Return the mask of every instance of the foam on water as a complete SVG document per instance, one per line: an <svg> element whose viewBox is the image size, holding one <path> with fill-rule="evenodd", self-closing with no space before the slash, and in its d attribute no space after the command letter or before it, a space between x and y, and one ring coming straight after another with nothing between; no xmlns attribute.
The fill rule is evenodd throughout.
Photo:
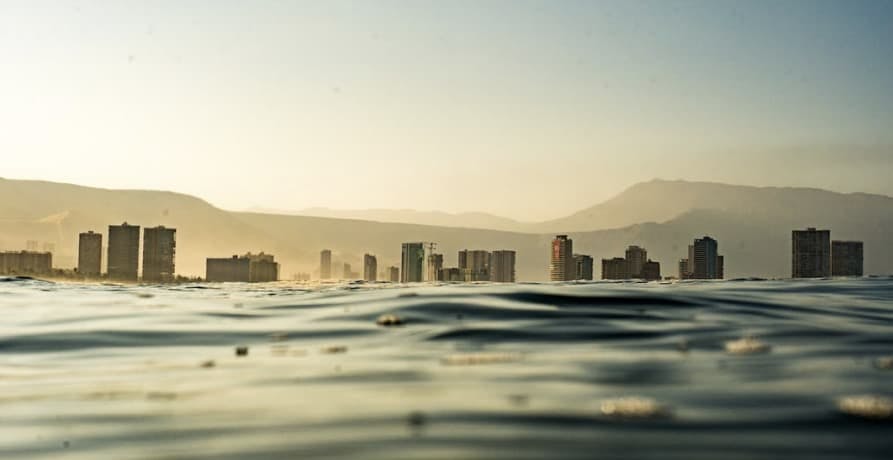
<svg viewBox="0 0 893 460"><path fill-rule="evenodd" d="M397 286L387 284L306 286L285 283L266 285L225 284L166 286L72 285L25 279L0 279L0 302L0 458L114 458L181 459L299 458L681 458L888 458L893 391L893 278L852 280L635 283Z"/></svg>

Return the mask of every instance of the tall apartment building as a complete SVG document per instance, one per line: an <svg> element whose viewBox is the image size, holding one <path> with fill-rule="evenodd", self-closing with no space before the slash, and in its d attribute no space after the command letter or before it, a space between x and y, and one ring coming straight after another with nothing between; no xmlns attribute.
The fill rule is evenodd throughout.
<svg viewBox="0 0 893 460"><path fill-rule="evenodd" d="M593 280L593 259L591 256L582 254L574 254L573 257L575 265L575 280Z"/></svg>
<svg viewBox="0 0 893 460"><path fill-rule="evenodd" d="M831 246L831 275L844 277L848 276L863 277L863 243L860 241L832 241Z"/></svg>
<svg viewBox="0 0 893 460"><path fill-rule="evenodd" d="M206 258L206 281L211 282L269 282L278 280L279 270L279 264L275 262L274 255L261 253L257 254L248 253L241 256L234 255L230 258Z"/></svg>
<svg viewBox="0 0 893 460"><path fill-rule="evenodd" d="M695 239L692 248L692 270L691 279L720 279L720 273L718 249L718 242L714 239L708 236L704 236L703 238Z"/></svg>
<svg viewBox="0 0 893 460"><path fill-rule="evenodd" d="M101 276L102 234L91 231L79 233L78 256L78 272L80 276L93 278Z"/></svg>
<svg viewBox="0 0 893 460"><path fill-rule="evenodd" d="M475 281L490 281L490 252L483 250L466 250L459 251L458 256L458 268L463 271L465 280L470 282Z"/></svg>
<svg viewBox="0 0 893 460"><path fill-rule="evenodd" d="M399 267L394 266L390 266L389 268L388 266L388 280L391 282L399 282L400 280L400 271Z"/></svg>
<svg viewBox="0 0 893 460"><path fill-rule="evenodd" d="M321 280L326 280L331 278L331 250L325 249L320 252L320 266L319 271Z"/></svg>
<svg viewBox="0 0 893 460"><path fill-rule="evenodd" d="M463 282L465 278L463 271L457 267L450 267L448 268L441 268L438 274L438 281L453 282Z"/></svg>
<svg viewBox="0 0 893 460"><path fill-rule="evenodd" d="M438 281L438 273L443 267L443 254L429 254L427 258L427 264L426 277L427 281Z"/></svg>
<svg viewBox="0 0 893 460"><path fill-rule="evenodd" d="M48 252L26 251L5 251L0 253L0 275L38 275L47 274L52 271L52 253Z"/></svg>
<svg viewBox="0 0 893 460"><path fill-rule="evenodd" d="M375 255L365 254L364 257L364 266L363 279L368 282L373 282L377 281L377 259Z"/></svg>
<svg viewBox="0 0 893 460"><path fill-rule="evenodd" d="M573 258L573 241L566 235L556 235L551 244L550 267L550 281L572 281L576 275L576 267Z"/></svg>
<svg viewBox="0 0 893 460"><path fill-rule="evenodd" d="M814 228L809 228L805 230L792 230L792 278L814 278L831 276L831 268L832 262L830 230L818 230Z"/></svg>
<svg viewBox="0 0 893 460"><path fill-rule="evenodd" d="M138 281L140 236L140 225L130 225L125 222L121 225L110 225L108 229L108 243L107 270L109 279L117 281Z"/></svg>
<svg viewBox="0 0 893 460"><path fill-rule="evenodd" d="M646 261L638 277L648 281L661 280L660 263L649 259L650 260Z"/></svg>
<svg viewBox="0 0 893 460"><path fill-rule="evenodd" d="M516 259L516 252L511 250L497 250L490 253L489 261L490 281L495 282L499 282L512 283L516 281L515 265Z"/></svg>
<svg viewBox="0 0 893 460"><path fill-rule="evenodd" d="M624 280L630 278L629 267L627 260L624 258L617 257L610 259L602 259L602 275L601 279L606 280Z"/></svg>
<svg viewBox="0 0 893 460"><path fill-rule="evenodd" d="M143 232L143 281L150 282L170 282L174 280L175 275L176 229L159 226L151 228L145 228Z"/></svg>
<svg viewBox="0 0 893 460"><path fill-rule="evenodd" d="M415 242L411 243L402 243L401 271L401 276L400 281L404 283L419 282L423 281L424 255L424 244L420 242Z"/></svg>
<svg viewBox="0 0 893 460"><path fill-rule="evenodd" d="M625 258L628 263L629 274L631 278L642 278L642 271L644 266L647 261L647 253L646 249L635 245L630 245L625 252Z"/></svg>

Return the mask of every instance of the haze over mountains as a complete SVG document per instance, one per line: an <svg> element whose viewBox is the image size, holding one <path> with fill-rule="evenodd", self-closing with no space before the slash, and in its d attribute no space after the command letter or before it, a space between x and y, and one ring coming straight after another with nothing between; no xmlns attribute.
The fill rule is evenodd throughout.
<svg viewBox="0 0 893 460"><path fill-rule="evenodd" d="M838 193L815 189L736 186L715 183L656 180L637 184L611 199L564 218L538 223L525 223L474 212L466 215L374 210L342 214L332 211L327 217L224 211L194 197L170 192L102 189L48 182L0 179L0 250L22 250L27 240L55 243L54 265L61 268L74 267L78 232L92 230L107 234L107 226L125 221L143 226L163 225L178 228L177 269L179 274L204 276L204 259L260 250L275 254L282 265L281 275L284 280L299 272L315 273L320 249L332 248L336 262L349 262L357 271L366 252L378 255L380 268L399 264L401 242L410 241L434 241L445 256L445 266L456 265L456 252L461 249L516 249L519 281L544 281L548 275L548 245L554 233L569 233L574 240L575 252L589 254L597 259L621 256L627 244L646 246L652 259L661 262L664 276L676 274L676 264L693 238L707 234L719 239L720 252L726 256L726 278L749 276L782 277L790 276L790 230L810 226L831 229L833 239L853 239L865 241L865 273L893 274L893 249L888 240L893 231L893 198L879 195ZM338 218L349 214L353 219Z"/></svg>

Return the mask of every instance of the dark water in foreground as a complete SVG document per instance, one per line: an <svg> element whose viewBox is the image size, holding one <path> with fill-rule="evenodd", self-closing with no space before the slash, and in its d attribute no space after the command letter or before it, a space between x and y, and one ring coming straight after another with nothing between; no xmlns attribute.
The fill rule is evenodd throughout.
<svg viewBox="0 0 893 460"><path fill-rule="evenodd" d="M893 278L802 282L749 281L712 283L390 287L334 286L316 290L295 285L138 287L86 286L15 280L0 283L0 458L92 459L96 458L207 459L343 457L379 458L621 458L724 459L775 458L892 458L893 442L893 384ZM397 314L406 324L382 327L375 322L383 314ZM236 346L247 346L247 356L237 356Z"/></svg>

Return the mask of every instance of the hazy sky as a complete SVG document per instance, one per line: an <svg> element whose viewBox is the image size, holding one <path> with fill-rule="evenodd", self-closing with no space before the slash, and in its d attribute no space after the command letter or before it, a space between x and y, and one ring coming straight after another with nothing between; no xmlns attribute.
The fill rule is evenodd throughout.
<svg viewBox="0 0 893 460"><path fill-rule="evenodd" d="M847 191L893 192L893 1L668 1L641 2L409 1L74 1L0 0L0 177L52 180L107 187L166 189L194 194L225 208L383 207L492 212L528 221L558 217L603 200L636 182L653 178L709 180L760 185L804 185Z"/></svg>

